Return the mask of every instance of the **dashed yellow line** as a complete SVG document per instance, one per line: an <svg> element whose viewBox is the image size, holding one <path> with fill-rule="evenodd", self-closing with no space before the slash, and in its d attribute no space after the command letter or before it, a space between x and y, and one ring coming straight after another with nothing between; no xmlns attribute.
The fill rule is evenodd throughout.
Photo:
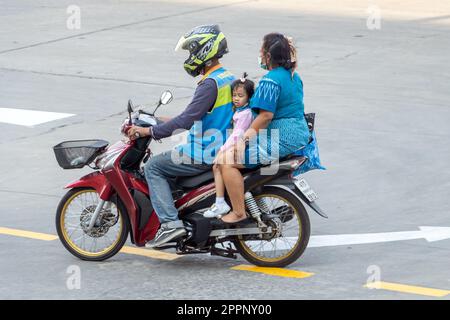
<svg viewBox="0 0 450 320"><path fill-rule="evenodd" d="M0 227L0 234L22 237L41 240L48 241L52 241L58 239L58 237L57 236L48 234L33 232L22 230L6 228Z"/></svg>
<svg viewBox="0 0 450 320"><path fill-rule="evenodd" d="M130 254L134 255L138 255L152 258L164 260L174 260L180 258L180 256L176 254L169 253L155 250L143 249L136 247L125 246L119 251L122 253Z"/></svg>
<svg viewBox="0 0 450 320"><path fill-rule="evenodd" d="M267 268L248 265L240 265L230 268L234 270L240 270L260 273L273 276L292 278L298 278L298 279L310 277L315 274L306 272L281 268ZM124 246L120 251L121 253L142 256L152 258L154 259L167 260L171 261L180 258L181 256L176 254L164 252L156 250L145 249L136 247ZM33 232L22 230L6 228L0 227L0 234L34 239L48 241L52 241L58 239L56 235Z"/></svg>
<svg viewBox="0 0 450 320"><path fill-rule="evenodd" d="M179 255L154 250L144 249L133 247L126 246L121 249L121 253L143 256L156 259L167 260L174 260L180 257ZM54 235L27 231L25 230L13 229L0 227L0 234L34 239L48 241L52 241L58 239L58 236Z"/></svg>
<svg viewBox="0 0 450 320"><path fill-rule="evenodd" d="M282 268L278 268L260 267L248 265L240 265L230 268L233 270L241 270L245 271L261 273L273 276L293 278L306 278L310 277L314 275L314 273L310 273L301 271L286 269Z"/></svg>
<svg viewBox="0 0 450 320"><path fill-rule="evenodd" d="M373 289L379 289L398 292L405 293L421 295L435 297L444 297L450 294L450 290L444 290L432 288L414 286L402 284L394 283L384 282L378 281L380 282L376 282L370 283L365 285L365 287Z"/></svg>

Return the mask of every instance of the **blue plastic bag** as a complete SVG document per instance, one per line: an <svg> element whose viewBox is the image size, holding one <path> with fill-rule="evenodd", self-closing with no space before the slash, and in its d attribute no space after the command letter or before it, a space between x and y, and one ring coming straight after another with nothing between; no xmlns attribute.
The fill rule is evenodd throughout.
<svg viewBox="0 0 450 320"><path fill-rule="evenodd" d="M298 169L294 171L293 175L296 176L315 169L326 170L321 164L317 142L316 137L314 130L314 114L306 114L305 117L309 126L311 134L311 139L309 143L303 148L299 150L294 153L295 155L304 156L308 158Z"/></svg>

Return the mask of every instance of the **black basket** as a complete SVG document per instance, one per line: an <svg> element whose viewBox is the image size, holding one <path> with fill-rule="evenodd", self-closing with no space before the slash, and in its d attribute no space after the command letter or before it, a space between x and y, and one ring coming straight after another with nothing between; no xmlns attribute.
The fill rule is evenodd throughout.
<svg viewBox="0 0 450 320"><path fill-rule="evenodd" d="M108 146L109 142L102 140L77 140L75 141L66 141L59 144L53 147L54 152L59 165L64 169L70 169L81 168L90 163Z"/></svg>

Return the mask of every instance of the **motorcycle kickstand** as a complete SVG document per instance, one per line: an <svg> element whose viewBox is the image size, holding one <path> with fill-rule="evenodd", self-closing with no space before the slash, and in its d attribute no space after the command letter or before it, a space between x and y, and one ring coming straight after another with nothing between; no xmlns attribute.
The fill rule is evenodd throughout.
<svg viewBox="0 0 450 320"><path fill-rule="evenodd" d="M237 257L236 253L238 253L238 251L232 248L230 243L230 245L226 249L218 248L214 246L211 249L211 255L221 256L222 257L226 258L237 259Z"/></svg>

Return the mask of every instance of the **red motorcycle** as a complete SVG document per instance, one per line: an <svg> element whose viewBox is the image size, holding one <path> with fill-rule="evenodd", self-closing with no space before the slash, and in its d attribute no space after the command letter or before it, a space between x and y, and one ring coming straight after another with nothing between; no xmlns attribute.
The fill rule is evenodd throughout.
<svg viewBox="0 0 450 320"><path fill-rule="evenodd" d="M202 214L214 203L215 189L212 170L193 177L178 177L173 180L172 194L181 219L187 230L186 236L156 249L175 248L177 254L209 253L228 258L237 258L237 252L252 264L269 267L283 267L296 261L306 249L310 235L310 223L304 202L320 215L326 218L325 214L316 204L317 195L303 178L292 176L293 172L307 160L304 156L280 159L278 171L272 175L263 174L264 167L243 171L245 187L245 201L248 218L231 226L225 225L218 219L204 218ZM65 169L81 168L88 165L95 171L66 186L69 190L61 200L56 212L56 226L59 238L70 253L83 260L100 261L110 258L120 251L129 236L134 245L141 247L154 238L160 224L149 198L149 191L141 165L151 157L150 144L152 139L148 136L133 140L124 140L111 145L105 140L83 140L62 142L54 147L55 156L60 166ZM172 93L165 91L153 113L147 113L142 108L135 111L130 100L128 106L129 117L126 124L121 127L124 135L132 125L147 127L159 122L154 114L158 108L172 100Z"/></svg>

